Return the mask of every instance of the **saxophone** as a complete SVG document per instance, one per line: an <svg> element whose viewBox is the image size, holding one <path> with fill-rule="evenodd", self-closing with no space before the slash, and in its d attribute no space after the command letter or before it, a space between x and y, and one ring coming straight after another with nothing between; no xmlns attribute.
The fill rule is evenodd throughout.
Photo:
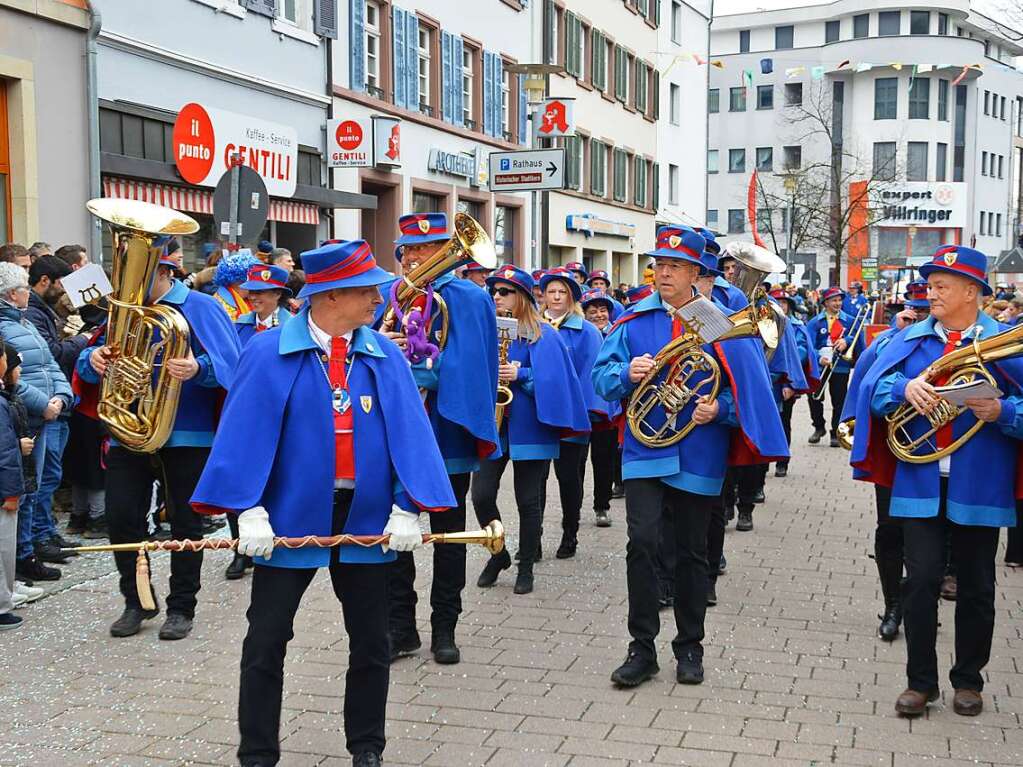
<svg viewBox="0 0 1023 767"><path fill-rule="evenodd" d="M101 381L97 413L115 439L134 452L151 453L160 449L171 435L180 399L181 382L170 376L163 365L163 361L187 356L189 347L190 328L181 313L170 306L145 304L156 274L162 246L155 244L160 236L191 234L198 230L198 224L191 218L172 209L132 200L101 198L87 202L89 212L110 224L112 243L112 268L106 343L111 352L106 371Z"/></svg>
<svg viewBox="0 0 1023 767"><path fill-rule="evenodd" d="M514 395L509 386L498 381L495 411L495 419L498 433L500 432L503 422L506 408L512 402ZM500 327L498 332L499 340L498 348L499 356L499 366L508 363L508 354L512 339L510 331L507 327ZM499 313L500 317L510 318L512 314L509 310Z"/></svg>

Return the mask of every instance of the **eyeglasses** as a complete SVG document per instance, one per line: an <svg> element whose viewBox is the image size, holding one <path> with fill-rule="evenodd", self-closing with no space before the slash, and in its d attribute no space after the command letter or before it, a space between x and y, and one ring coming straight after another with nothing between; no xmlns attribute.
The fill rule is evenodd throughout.
<svg viewBox="0 0 1023 767"><path fill-rule="evenodd" d="M514 288L496 287L490 288L490 293L492 296L496 294L502 297L506 297L512 295L516 292Z"/></svg>

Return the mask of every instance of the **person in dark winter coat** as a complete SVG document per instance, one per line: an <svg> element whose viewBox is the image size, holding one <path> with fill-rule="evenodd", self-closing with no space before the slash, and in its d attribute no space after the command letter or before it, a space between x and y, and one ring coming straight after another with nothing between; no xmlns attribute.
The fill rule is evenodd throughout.
<svg viewBox="0 0 1023 767"><path fill-rule="evenodd" d="M12 410L6 399L0 395L0 630L16 629L23 620L12 612L14 605L17 534L17 521L18 501L24 490L20 457L21 451L15 431ZM0 341L0 379L7 373L6 347Z"/></svg>

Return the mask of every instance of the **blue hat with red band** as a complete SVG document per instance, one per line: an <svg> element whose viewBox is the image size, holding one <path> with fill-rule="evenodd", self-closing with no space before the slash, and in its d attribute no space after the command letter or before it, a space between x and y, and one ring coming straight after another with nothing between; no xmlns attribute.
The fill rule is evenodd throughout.
<svg viewBox="0 0 1023 767"><path fill-rule="evenodd" d="M395 242L396 246L416 245L449 239L447 216L443 213L424 213L422 214L408 214L399 218L399 226L401 235Z"/></svg>
<svg viewBox="0 0 1023 767"><path fill-rule="evenodd" d="M929 302L927 298L927 280L919 279L908 283L904 295L905 300L903 305L913 308L929 308Z"/></svg>
<svg viewBox="0 0 1023 767"><path fill-rule="evenodd" d="M507 283L524 293L535 306L536 302L533 292L534 282L529 273L513 265L509 264L502 266L484 280L488 287L492 288L499 283Z"/></svg>
<svg viewBox="0 0 1023 767"><path fill-rule="evenodd" d="M709 248L701 254L701 265L700 276L720 276L724 274L718 267L718 258Z"/></svg>
<svg viewBox="0 0 1023 767"><path fill-rule="evenodd" d="M610 278L608 274L605 270L594 270L589 273L587 284L592 285L592 281L596 279L602 279L610 285Z"/></svg>
<svg viewBox="0 0 1023 767"><path fill-rule="evenodd" d="M987 257L981 252L972 248L959 245L942 245L936 250L932 260L922 265L918 269L921 276L926 279L931 273L938 271L954 274L971 279L981 286L984 295L991 295L993 290L986 280Z"/></svg>
<svg viewBox="0 0 1023 767"><path fill-rule="evenodd" d="M654 291L653 285L644 284L636 287L630 288L626 293L626 305L632 305L650 296Z"/></svg>
<svg viewBox="0 0 1023 767"><path fill-rule="evenodd" d="M532 272L531 276L534 282L534 283L538 283L543 276L547 271L543 269L537 269Z"/></svg>
<svg viewBox="0 0 1023 767"><path fill-rule="evenodd" d="M493 271L493 268L485 267L478 263L474 261L469 261L464 267L464 272L475 271L482 271L489 272Z"/></svg>
<svg viewBox="0 0 1023 767"><path fill-rule="evenodd" d="M307 281L297 297L302 298L318 293L343 288L365 287L380 285L393 279L393 275L378 267L370 246L363 240L352 240L327 244L319 248L303 252L301 256Z"/></svg>
<svg viewBox="0 0 1023 767"><path fill-rule="evenodd" d="M584 280L588 278L588 273L583 263L579 262L570 262L565 264L563 268L569 271L581 274Z"/></svg>
<svg viewBox="0 0 1023 767"><path fill-rule="evenodd" d="M614 306L612 300L608 294L602 290L598 289L591 289L582 294L581 300L581 304L584 309L595 303L602 302L606 304L609 313L613 311Z"/></svg>
<svg viewBox="0 0 1023 767"><path fill-rule="evenodd" d="M844 290L837 286L833 286L826 289L821 296L821 301L826 301L837 296L838 297L845 298L846 294Z"/></svg>
<svg viewBox="0 0 1023 767"><path fill-rule="evenodd" d="M178 251L180 250L180 245L169 235L160 235L153 239L152 246L161 249L158 266L166 266L176 270L182 269L181 255Z"/></svg>
<svg viewBox="0 0 1023 767"><path fill-rule="evenodd" d="M574 278L571 271L566 267L556 267L544 273L539 282L541 290L545 291L550 283L555 280L560 280L566 283L570 290L575 301L579 301L582 295L582 289L580 285Z"/></svg>
<svg viewBox="0 0 1023 767"><path fill-rule="evenodd" d="M254 291L281 290L286 293L289 298L293 292L287 287L288 273L284 268L277 266L262 264L249 268L247 275L247 281L239 286L243 289Z"/></svg>
<svg viewBox="0 0 1023 767"><path fill-rule="evenodd" d="M720 244L716 242L716 237L714 233L705 227L699 227L694 230L703 237L706 241L705 249L716 256L720 254L721 250Z"/></svg>
<svg viewBox="0 0 1023 767"><path fill-rule="evenodd" d="M655 249L644 254L656 258L673 258L686 261L702 267L701 256L705 249L706 243L705 238L690 227L676 226L661 226L657 232L657 240Z"/></svg>

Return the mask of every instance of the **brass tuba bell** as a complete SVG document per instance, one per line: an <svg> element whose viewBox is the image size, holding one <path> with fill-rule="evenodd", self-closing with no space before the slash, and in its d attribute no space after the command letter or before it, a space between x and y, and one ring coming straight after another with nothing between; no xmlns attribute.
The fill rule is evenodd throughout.
<svg viewBox="0 0 1023 767"><path fill-rule="evenodd" d="M134 452L151 453L160 449L171 434L180 399L181 383L168 374L163 364L167 360L186 356L189 349L189 326L180 312L170 306L146 304L156 274L162 246L154 246L154 240L163 235L182 235L194 233L200 227L194 219L175 210L140 201L98 197L86 203L90 212L110 225L112 241L111 293L105 344L112 352L101 382L97 413L115 439Z"/></svg>
<svg viewBox="0 0 1023 767"><path fill-rule="evenodd" d="M762 284L767 275L773 273L784 273L786 269L786 262L767 249L750 242L735 241L725 245L721 258L730 257L736 261L736 271L733 284L746 295L750 303L757 311L757 320L758 332L769 360L779 345L787 319L783 312L772 302Z"/></svg>

